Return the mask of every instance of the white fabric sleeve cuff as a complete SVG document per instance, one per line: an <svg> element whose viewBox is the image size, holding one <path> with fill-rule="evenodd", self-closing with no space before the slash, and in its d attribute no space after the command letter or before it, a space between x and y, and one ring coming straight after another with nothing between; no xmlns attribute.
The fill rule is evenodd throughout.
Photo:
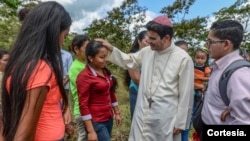
<svg viewBox="0 0 250 141"><path fill-rule="evenodd" d="M118 106L118 102L114 102L113 104L112 102L112 107Z"/></svg>
<svg viewBox="0 0 250 141"><path fill-rule="evenodd" d="M87 114L89 115L81 116L81 117L83 121L92 119L92 118L91 114Z"/></svg>

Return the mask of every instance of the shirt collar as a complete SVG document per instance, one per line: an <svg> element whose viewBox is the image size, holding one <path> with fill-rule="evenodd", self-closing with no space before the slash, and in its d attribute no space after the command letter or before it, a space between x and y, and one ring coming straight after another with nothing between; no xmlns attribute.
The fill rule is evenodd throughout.
<svg viewBox="0 0 250 141"><path fill-rule="evenodd" d="M239 59L243 59L239 54L239 50L236 50L224 56L218 60L214 62L214 64L218 69L222 69L225 68L234 61Z"/></svg>
<svg viewBox="0 0 250 141"><path fill-rule="evenodd" d="M164 49L165 50L157 51L159 54L164 54L170 52L174 49L175 46L173 42L171 40L171 42L170 46Z"/></svg>
<svg viewBox="0 0 250 141"><path fill-rule="evenodd" d="M90 70L94 76L97 76L97 74L95 70L89 65L87 66L91 69Z"/></svg>

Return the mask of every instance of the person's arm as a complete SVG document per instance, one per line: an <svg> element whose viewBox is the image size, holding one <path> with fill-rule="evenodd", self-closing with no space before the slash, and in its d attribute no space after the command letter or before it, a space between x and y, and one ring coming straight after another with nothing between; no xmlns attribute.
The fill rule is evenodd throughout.
<svg viewBox="0 0 250 141"><path fill-rule="evenodd" d="M140 73L139 69L128 69L129 74L132 80L138 85L139 85L140 77Z"/></svg>
<svg viewBox="0 0 250 141"><path fill-rule="evenodd" d="M69 76L67 75L63 80L63 85L65 86L69 81Z"/></svg>
<svg viewBox="0 0 250 141"><path fill-rule="evenodd" d="M63 81L63 84L66 85L69 81L69 71L71 66L73 62L73 59L71 54L69 53L67 61L67 65L66 63L67 67L66 65L67 69L67 74Z"/></svg>
<svg viewBox="0 0 250 141"><path fill-rule="evenodd" d="M119 126L123 123L122 122L119 109L118 106L118 104L116 96L114 92L110 92L111 96L111 100L113 109L114 116L115 114L116 125Z"/></svg>
<svg viewBox="0 0 250 141"><path fill-rule="evenodd" d="M205 86L203 84L195 83L194 84L194 89L197 90L205 90Z"/></svg>
<svg viewBox="0 0 250 141"><path fill-rule="evenodd" d="M191 119L191 112L192 114L194 95L193 97L194 85L194 65L192 59L188 57L184 58L181 64L182 67L180 68L179 75L178 84L179 82L178 89L179 94L178 99L179 99L178 108L177 110L175 123L174 134L176 133L177 135L180 131L180 129L184 130L189 128Z"/></svg>
<svg viewBox="0 0 250 141"><path fill-rule="evenodd" d="M203 81L208 81L209 79L210 74L205 74L207 75L203 77L201 76L195 75L195 79L199 79Z"/></svg>
<svg viewBox="0 0 250 141"><path fill-rule="evenodd" d="M68 105L64 113L63 114L64 121L65 125L69 124L72 120L71 112L70 111L69 107Z"/></svg>
<svg viewBox="0 0 250 141"><path fill-rule="evenodd" d="M102 39L94 39L101 42L102 42L105 47L110 51L111 51L111 53L109 57L109 61L125 69L136 69L140 67L141 65L141 55L142 50L139 51L135 53L131 53L127 54L121 51L117 48L112 46L109 42Z"/></svg>
<svg viewBox="0 0 250 141"><path fill-rule="evenodd" d="M85 120L84 122L87 132L88 136L88 140L91 141L97 141L98 139L97 140L97 135L95 131L91 120Z"/></svg>
<svg viewBox="0 0 250 141"><path fill-rule="evenodd" d="M80 112L88 134L88 140L91 141L97 141L97 135L93 127L91 119L92 119L92 116L90 112L89 105L88 107L90 100L89 102L90 90L91 80L90 76L84 74L84 71L82 71L78 76L76 82L77 86L77 90L79 103Z"/></svg>
<svg viewBox="0 0 250 141"><path fill-rule="evenodd" d="M121 126L122 122L121 116L120 115L120 111L118 107L119 106L114 106L113 109L114 115L115 113L116 126Z"/></svg>
<svg viewBox="0 0 250 141"><path fill-rule="evenodd" d="M229 104L228 109L230 109L230 113L231 119L229 125L249 125L250 123L250 118L249 120L250 114L250 86L249 88L250 80L249 82L250 74L250 68L246 67L236 70L233 74L232 74L228 82L227 89L227 95L229 99L230 103Z"/></svg>
<svg viewBox="0 0 250 141"><path fill-rule="evenodd" d="M37 127L38 122L43 106L45 100L48 92L48 87L44 86L40 87L34 88L28 91L27 94L25 101L25 102L21 116L20 120L18 124L17 131L14 138L15 141L31 141L35 140L36 127Z"/></svg>

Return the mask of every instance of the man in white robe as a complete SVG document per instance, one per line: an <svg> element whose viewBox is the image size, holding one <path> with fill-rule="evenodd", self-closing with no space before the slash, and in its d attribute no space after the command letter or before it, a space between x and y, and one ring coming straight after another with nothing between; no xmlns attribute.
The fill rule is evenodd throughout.
<svg viewBox="0 0 250 141"><path fill-rule="evenodd" d="M173 34L173 29L171 21L165 15L157 17L152 21L150 21L147 25L149 41L150 46L143 48L139 52L132 54L126 54L114 47L106 41L100 39L107 48L112 52L109 59L112 62L124 68L137 68L142 67L138 96L133 118L129 137L129 141L181 141L181 131L189 128L190 124L193 102L194 76L193 61L187 53L178 47L171 41Z"/></svg>

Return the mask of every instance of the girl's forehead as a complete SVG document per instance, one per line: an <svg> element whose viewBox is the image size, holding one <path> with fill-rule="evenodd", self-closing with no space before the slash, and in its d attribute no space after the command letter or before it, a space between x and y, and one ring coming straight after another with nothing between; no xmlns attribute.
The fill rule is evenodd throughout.
<svg viewBox="0 0 250 141"><path fill-rule="evenodd" d="M195 55L202 55L206 56L207 54L203 51L199 50L195 52Z"/></svg>

